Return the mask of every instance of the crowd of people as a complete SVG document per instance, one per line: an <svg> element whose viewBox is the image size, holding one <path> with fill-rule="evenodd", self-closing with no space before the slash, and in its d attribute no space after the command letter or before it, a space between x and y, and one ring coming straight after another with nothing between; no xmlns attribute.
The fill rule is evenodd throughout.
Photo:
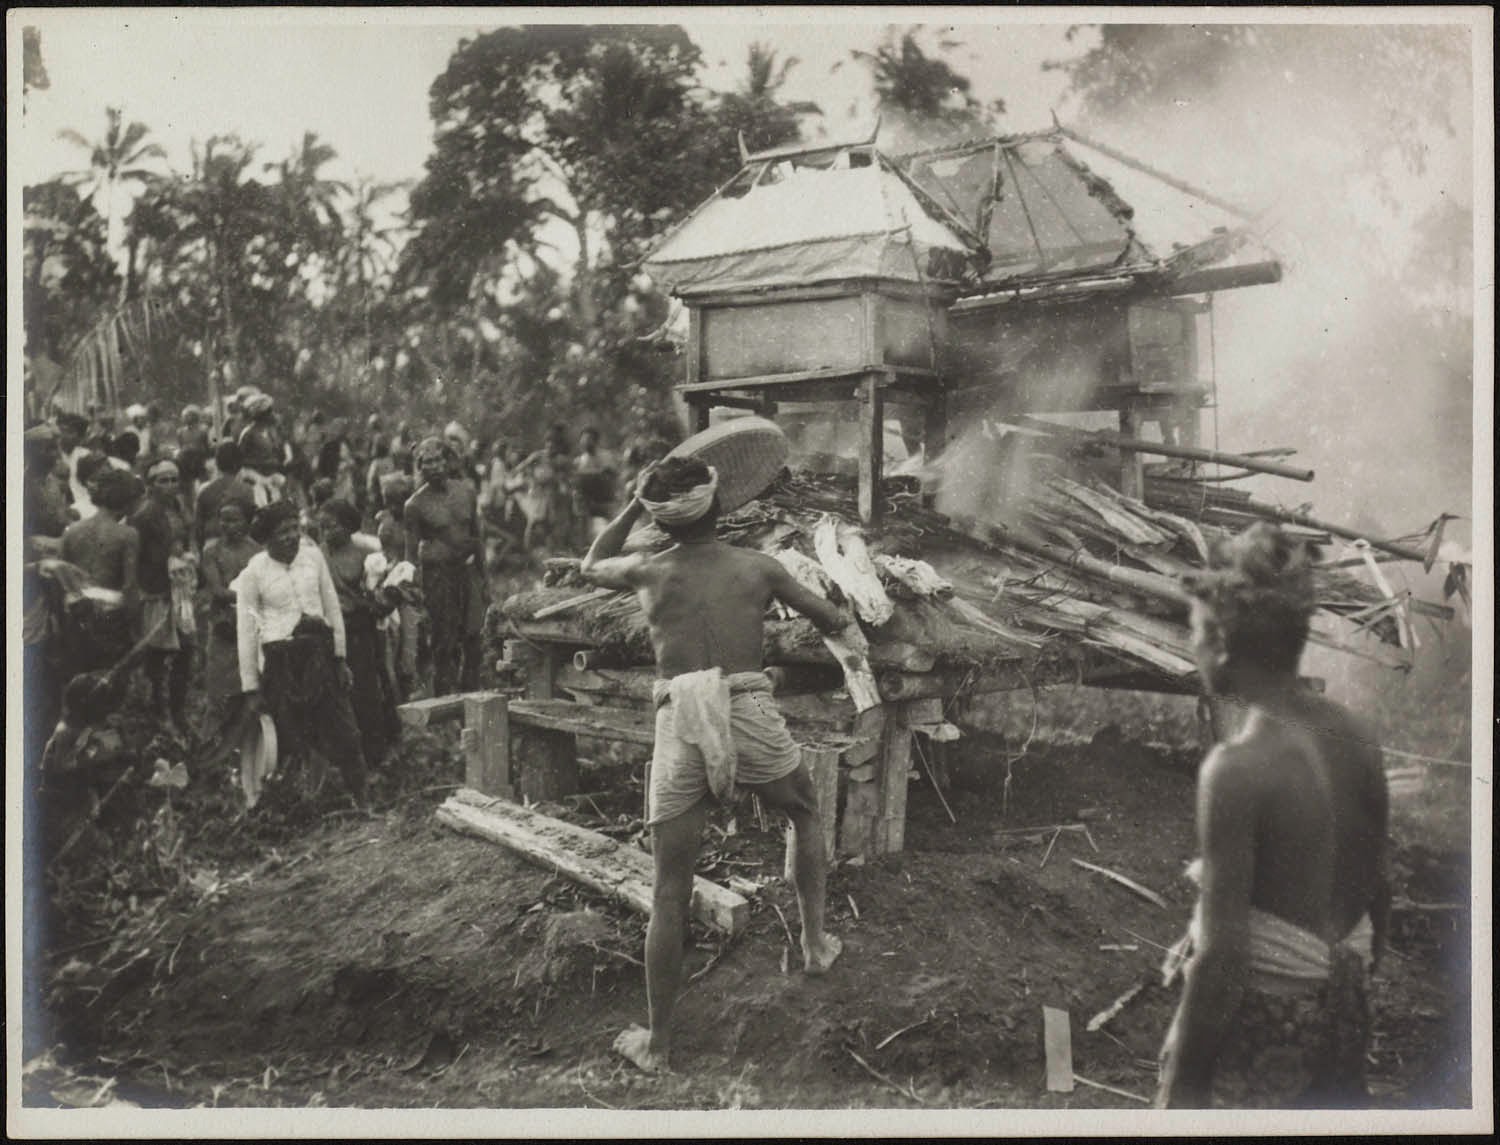
<svg viewBox="0 0 1500 1145"><path fill-rule="evenodd" d="M852 614L805 588L775 559L716 540L718 474L696 458L656 461L647 450L618 462L586 428L575 451L562 424L529 454L508 441L477 449L459 424L419 437L404 423L388 436L374 416L360 433L314 414L286 434L269 394L238 393L217 432L198 409L166 427L145 407L125 410L128 428L66 412L24 431L26 751L44 784L82 728L137 687L164 727L204 743L268 714L283 754L313 748L336 768L353 802L367 807L368 772L390 752L403 699L477 688L488 568L511 550L530 553L591 539L579 571L589 582L638 594L657 654L656 731L648 801L656 878L645 952L649 1025L624 1031L614 1049L648 1072L667 1068L694 865L709 803L745 787L791 817L804 964L809 974L829 973L844 947L825 927L826 868L811 777L776 705L762 664L763 618L775 599L857 646L862 637ZM1389 942L1388 797L1378 742L1361 720L1302 686L1297 671L1316 599L1310 550L1264 522L1220 547L1206 571L1184 581L1192 611L1193 648L1206 689L1247 706L1245 727L1204 761L1198 789L1199 898L1188 933L1170 950L1165 973L1186 983L1160 1056L1159 1106L1204 1107L1215 1101L1342 1107L1366 1102L1365 1057L1370 1037L1369 976ZM647 514L674 543L661 553L623 553L626 535ZM196 678L209 702L202 728L186 729L186 700Z"/></svg>
<svg viewBox="0 0 1500 1145"><path fill-rule="evenodd" d="M668 448L649 440L616 457L593 428L583 428L575 445L561 422L531 451L514 441L477 442L456 420L437 433L420 433L407 421L387 429L378 413L359 425L315 411L288 419L271 395L247 385L228 398L220 414L188 405L174 422L153 405L133 405L122 411L60 412L25 429L24 518L28 761L39 767L50 735L81 716L65 712L67 686L77 678L140 663L138 694L165 732L204 748L244 731L247 719L265 711L275 722L282 756L312 745L339 770L353 799L365 802L367 768L379 765L395 743L397 705L407 700L479 687L480 639L492 571L552 553L581 550L606 522L635 472ZM203 702L190 720L189 695L197 690ZM49 757L57 767L67 764L56 742Z"/></svg>

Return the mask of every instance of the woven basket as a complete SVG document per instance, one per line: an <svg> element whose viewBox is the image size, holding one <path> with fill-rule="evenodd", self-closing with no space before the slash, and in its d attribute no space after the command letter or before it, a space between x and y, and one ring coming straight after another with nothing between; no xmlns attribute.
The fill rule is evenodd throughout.
<svg viewBox="0 0 1500 1145"><path fill-rule="evenodd" d="M717 471L719 478L718 496L721 512L727 514L759 496L785 467L791 447L777 424L763 418L747 416L720 423L685 440L675 447L668 456L699 458Z"/></svg>

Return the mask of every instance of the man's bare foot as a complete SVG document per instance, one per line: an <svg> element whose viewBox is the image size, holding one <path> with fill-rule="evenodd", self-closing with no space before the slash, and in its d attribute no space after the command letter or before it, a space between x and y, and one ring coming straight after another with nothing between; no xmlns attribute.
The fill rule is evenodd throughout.
<svg viewBox="0 0 1500 1145"><path fill-rule="evenodd" d="M625 1058L644 1072L651 1073L666 1072L668 1068L666 1054L652 1050L650 1031L638 1025L633 1025L621 1033L613 1044L613 1050Z"/></svg>
<svg viewBox="0 0 1500 1145"><path fill-rule="evenodd" d="M809 950L804 942L805 973L811 976L825 975L843 951L843 942L835 936L825 933L817 950Z"/></svg>

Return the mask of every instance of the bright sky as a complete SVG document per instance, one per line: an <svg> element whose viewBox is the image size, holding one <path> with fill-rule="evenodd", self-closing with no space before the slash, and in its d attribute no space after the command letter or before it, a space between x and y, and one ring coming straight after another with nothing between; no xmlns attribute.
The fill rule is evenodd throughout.
<svg viewBox="0 0 1500 1145"><path fill-rule="evenodd" d="M56 134L71 127L91 140L102 135L107 105L147 124L176 167L187 166L190 142L230 131L263 145L262 159L279 160L295 148L304 130L314 130L340 152L327 173L344 179L362 173L385 181L420 177L432 141L426 94L460 40L497 24L486 9L302 10L232 9L34 9L9 12L11 29L25 23L38 27L51 88L27 93L21 146L9 150L26 183L86 165L86 155ZM757 39L801 61L791 72L785 96L816 101L825 109L827 130L836 136L861 131L871 120L868 74L848 54L877 44L883 27L904 17L931 21L935 10L778 9L771 24L764 9L721 9L708 24L704 8L615 11L592 9L547 13L504 10L505 22L656 20L681 22L704 51L706 85L729 87L742 75L748 46ZM1066 20L1089 19L1088 12L969 10L944 13L960 24L928 25L932 40L949 28L962 44L949 57L985 102L1003 95L1010 108L1004 126L1017 131L1043 125L1065 86L1060 74L1041 71L1043 61L1078 53L1083 42L1065 42Z"/></svg>

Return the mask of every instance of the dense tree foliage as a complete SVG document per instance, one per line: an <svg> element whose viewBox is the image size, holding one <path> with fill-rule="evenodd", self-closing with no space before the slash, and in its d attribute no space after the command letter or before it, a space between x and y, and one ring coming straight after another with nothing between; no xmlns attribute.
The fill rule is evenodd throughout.
<svg viewBox="0 0 1500 1145"><path fill-rule="evenodd" d="M995 134L997 118L1005 112L1003 99L984 105L972 93L972 82L953 68L939 53L957 46L956 42L940 40L935 53L923 47L918 29L889 29L873 52L853 51L850 55L868 69L883 118L882 143L890 150L907 151Z"/></svg>

